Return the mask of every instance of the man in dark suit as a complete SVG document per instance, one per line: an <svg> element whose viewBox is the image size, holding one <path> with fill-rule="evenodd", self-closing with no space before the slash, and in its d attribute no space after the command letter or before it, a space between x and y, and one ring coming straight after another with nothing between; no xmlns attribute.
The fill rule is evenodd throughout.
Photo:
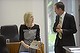
<svg viewBox="0 0 80 53"><path fill-rule="evenodd" d="M63 46L75 46L75 42L73 34L77 32L75 21L74 16L69 14L66 12L65 11L65 7L63 3L61 2L59 2L55 4L55 11L57 15L56 18L53 29L53 31L57 33L55 43L55 53L66 53L64 49L63 50ZM61 19L62 22L60 24L60 17Z"/></svg>

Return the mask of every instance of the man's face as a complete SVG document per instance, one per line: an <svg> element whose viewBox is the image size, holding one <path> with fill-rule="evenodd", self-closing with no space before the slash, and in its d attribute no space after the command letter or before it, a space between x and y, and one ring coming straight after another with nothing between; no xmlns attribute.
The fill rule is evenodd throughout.
<svg viewBox="0 0 80 53"><path fill-rule="evenodd" d="M56 6L56 4L54 8L55 8L55 13L58 15L60 15L60 7L59 10Z"/></svg>

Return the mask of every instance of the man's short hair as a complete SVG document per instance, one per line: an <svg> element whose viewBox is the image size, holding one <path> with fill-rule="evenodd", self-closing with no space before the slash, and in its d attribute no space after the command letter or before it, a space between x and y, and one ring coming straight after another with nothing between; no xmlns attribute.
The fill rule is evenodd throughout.
<svg viewBox="0 0 80 53"><path fill-rule="evenodd" d="M58 2L55 4L58 9L61 8L64 12L65 6L63 3L64 2Z"/></svg>

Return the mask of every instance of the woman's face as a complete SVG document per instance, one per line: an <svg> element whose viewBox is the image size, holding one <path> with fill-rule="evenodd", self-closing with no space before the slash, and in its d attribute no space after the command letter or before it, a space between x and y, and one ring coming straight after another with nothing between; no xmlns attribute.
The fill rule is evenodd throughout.
<svg viewBox="0 0 80 53"><path fill-rule="evenodd" d="M33 23L34 19L32 15L29 19L29 22L32 23Z"/></svg>

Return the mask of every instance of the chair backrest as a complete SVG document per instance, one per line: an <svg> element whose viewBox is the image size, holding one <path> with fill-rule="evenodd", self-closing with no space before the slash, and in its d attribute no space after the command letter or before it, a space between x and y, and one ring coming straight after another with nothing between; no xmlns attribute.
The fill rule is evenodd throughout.
<svg viewBox="0 0 80 53"><path fill-rule="evenodd" d="M9 51L7 47L6 46L6 38L5 40L4 36L0 35L0 53L9 53Z"/></svg>
<svg viewBox="0 0 80 53"><path fill-rule="evenodd" d="M6 47L6 41L4 37L5 36L0 35L0 48L4 47L5 45Z"/></svg>
<svg viewBox="0 0 80 53"><path fill-rule="evenodd" d="M5 26L1 26L1 35L5 35L3 36L7 39L10 39L10 42L18 41L19 39L18 33L18 29L17 25L3 25Z"/></svg>
<svg viewBox="0 0 80 53"><path fill-rule="evenodd" d="M0 28L0 36L1 34L1 26Z"/></svg>

